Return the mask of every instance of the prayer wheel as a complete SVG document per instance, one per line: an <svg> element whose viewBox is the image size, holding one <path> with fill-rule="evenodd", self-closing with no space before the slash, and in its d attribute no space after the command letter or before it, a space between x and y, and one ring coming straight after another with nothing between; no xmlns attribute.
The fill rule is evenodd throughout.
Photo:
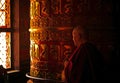
<svg viewBox="0 0 120 83"><path fill-rule="evenodd" d="M42 78L51 79L61 80L61 73L63 68L63 64L65 57L68 57L72 52L73 48L72 35L71 33L72 29L71 24L72 12L71 8L72 4L72 0L30 0L30 30L29 28L30 36L30 76Z"/></svg>

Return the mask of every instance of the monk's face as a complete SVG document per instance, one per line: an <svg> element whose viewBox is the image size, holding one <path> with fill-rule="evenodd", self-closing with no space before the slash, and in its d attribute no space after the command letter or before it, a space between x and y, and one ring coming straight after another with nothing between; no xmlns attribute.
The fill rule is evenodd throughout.
<svg viewBox="0 0 120 83"><path fill-rule="evenodd" d="M78 46L80 38L80 36L76 30L73 30L72 34L73 40L75 46Z"/></svg>

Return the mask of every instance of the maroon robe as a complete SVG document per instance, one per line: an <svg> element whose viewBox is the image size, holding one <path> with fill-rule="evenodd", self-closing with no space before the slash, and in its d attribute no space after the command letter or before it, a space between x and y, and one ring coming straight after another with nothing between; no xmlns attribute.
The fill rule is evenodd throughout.
<svg viewBox="0 0 120 83"><path fill-rule="evenodd" d="M71 56L67 65L65 69L65 73L66 83L91 83L102 80L103 78L102 79L103 75L102 77L103 73L103 62L101 54L94 45L93 45L89 43L84 43L86 44L83 44L75 50L73 54Z"/></svg>

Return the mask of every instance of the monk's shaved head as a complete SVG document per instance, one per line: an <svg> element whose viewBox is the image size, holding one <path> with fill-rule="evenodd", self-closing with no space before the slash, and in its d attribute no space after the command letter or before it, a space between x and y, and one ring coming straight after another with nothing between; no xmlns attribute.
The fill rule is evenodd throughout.
<svg viewBox="0 0 120 83"><path fill-rule="evenodd" d="M87 40L87 34L88 34L86 30L86 29L81 26L76 26L78 27L74 27L72 34L73 35L73 39L75 46L79 46L80 42L81 44L82 42Z"/></svg>

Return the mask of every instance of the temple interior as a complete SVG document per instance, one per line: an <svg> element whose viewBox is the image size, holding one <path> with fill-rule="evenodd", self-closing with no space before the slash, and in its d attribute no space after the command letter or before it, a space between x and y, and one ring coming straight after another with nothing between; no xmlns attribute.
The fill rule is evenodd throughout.
<svg viewBox="0 0 120 83"><path fill-rule="evenodd" d="M43 80L46 78L60 80L61 78L61 72L63 68L63 62L66 56L68 56L73 52L75 47L72 40L72 34L71 34L73 27L79 25L84 26L88 30L89 40L95 44L101 52L103 57L105 66L104 71L105 71L104 76L104 80L108 82L113 81L120 81L120 40L120 2L117 0L10 0L10 23L12 29L10 31L12 32L11 39L11 67L9 68L4 68L0 65L0 83L65 83L61 81L55 81ZM0 33L1 33L4 27L2 29L0 26ZM7 29L2 32L6 31L10 32ZM0 11L1 13L2 9L1 7ZM0 5L1 3L2 0L0 0Z"/></svg>

